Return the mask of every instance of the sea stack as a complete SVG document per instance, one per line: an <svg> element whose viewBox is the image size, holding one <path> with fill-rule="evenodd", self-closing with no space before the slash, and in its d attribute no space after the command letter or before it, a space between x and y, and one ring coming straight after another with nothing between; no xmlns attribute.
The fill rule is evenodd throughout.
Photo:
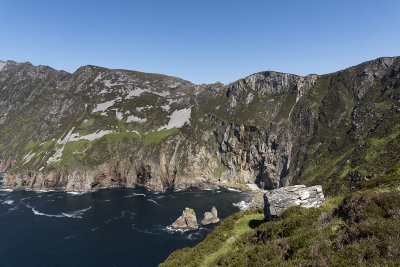
<svg viewBox="0 0 400 267"><path fill-rule="evenodd" d="M194 210L186 207L181 216L173 223L172 222L171 228L175 229L188 230L194 230L198 229L197 219Z"/></svg>
<svg viewBox="0 0 400 267"><path fill-rule="evenodd" d="M204 213L204 217L202 221L201 222L202 225L214 224L219 222L220 220L217 215L217 210L214 205L211 210L211 212L206 212Z"/></svg>

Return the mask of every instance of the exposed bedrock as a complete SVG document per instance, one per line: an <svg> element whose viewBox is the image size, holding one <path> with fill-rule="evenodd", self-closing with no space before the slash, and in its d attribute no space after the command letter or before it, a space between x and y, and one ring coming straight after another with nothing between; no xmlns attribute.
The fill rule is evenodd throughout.
<svg viewBox="0 0 400 267"><path fill-rule="evenodd" d="M182 212L182 214L175 222L171 224L171 228L173 229L188 230L197 230L198 228L197 220L196 215L193 209L188 208L184 208L186 209Z"/></svg>
<svg viewBox="0 0 400 267"><path fill-rule="evenodd" d="M201 222L202 225L206 225L218 223L221 220L218 217L217 209L216 209L214 205L211 210L211 212L206 212L204 213L204 217L202 221Z"/></svg>
<svg viewBox="0 0 400 267"><path fill-rule="evenodd" d="M270 220L277 217L281 215L283 211L290 207L295 206L300 206L308 208L313 207L320 207L324 200L324 195L322 191L322 187L323 186L319 185L308 187L304 185L297 185L293 186L289 186L269 191L264 194L264 214L266 220Z"/></svg>

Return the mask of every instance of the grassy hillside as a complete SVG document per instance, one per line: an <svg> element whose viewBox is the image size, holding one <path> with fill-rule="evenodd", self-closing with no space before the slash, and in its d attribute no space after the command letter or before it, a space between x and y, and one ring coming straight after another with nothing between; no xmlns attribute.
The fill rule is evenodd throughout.
<svg viewBox="0 0 400 267"><path fill-rule="evenodd" d="M400 191L395 189L400 183L400 172L397 168L387 175L364 182L358 184L359 189L349 194L332 197L328 197L321 208L313 208L293 207L286 210L277 221L264 222L262 210L248 211L234 214L224 220L203 242L192 248L185 248L172 253L169 258L159 266L294 266L304 265L323 266L329 265L348 266L386 265L391 266L400 265Z"/></svg>

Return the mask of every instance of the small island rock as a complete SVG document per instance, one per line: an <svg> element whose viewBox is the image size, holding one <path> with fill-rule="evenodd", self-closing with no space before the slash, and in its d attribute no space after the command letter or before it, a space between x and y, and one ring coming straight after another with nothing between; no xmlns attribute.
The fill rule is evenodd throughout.
<svg viewBox="0 0 400 267"><path fill-rule="evenodd" d="M204 214L204 218L201 222L202 225L206 225L211 224L218 223L220 220L217 215L217 210L214 205L211 210L211 212L205 212Z"/></svg>
<svg viewBox="0 0 400 267"><path fill-rule="evenodd" d="M180 217L173 223L172 222L171 228L175 229L188 230L194 230L198 229L197 219L195 214L194 210L189 208L185 208L185 209Z"/></svg>

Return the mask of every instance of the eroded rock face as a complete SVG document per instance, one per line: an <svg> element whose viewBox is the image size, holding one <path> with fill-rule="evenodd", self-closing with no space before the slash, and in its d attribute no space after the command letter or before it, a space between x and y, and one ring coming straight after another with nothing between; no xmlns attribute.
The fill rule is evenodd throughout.
<svg viewBox="0 0 400 267"><path fill-rule="evenodd" d="M180 217L173 223L172 222L171 228L175 229L186 230L194 230L198 229L198 227L196 215L193 209L187 208L185 208L185 209Z"/></svg>
<svg viewBox="0 0 400 267"><path fill-rule="evenodd" d="M306 187L305 185L296 185L292 186L284 187L274 190L269 191L264 194L264 211L265 219L270 220L279 216L280 216L283 211L290 207L299 205L300 206L308 208L313 207L320 207L324 200L324 196L322 190L322 186L318 185L310 187Z"/></svg>
<svg viewBox="0 0 400 267"><path fill-rule="evenodd" d="M206 212L204 213L204 217L202 221L201 222L202 225L206 225L211 224L218 223L220 220L217 215L217 210L214 205L211 210L211 212Z"/></svg>

